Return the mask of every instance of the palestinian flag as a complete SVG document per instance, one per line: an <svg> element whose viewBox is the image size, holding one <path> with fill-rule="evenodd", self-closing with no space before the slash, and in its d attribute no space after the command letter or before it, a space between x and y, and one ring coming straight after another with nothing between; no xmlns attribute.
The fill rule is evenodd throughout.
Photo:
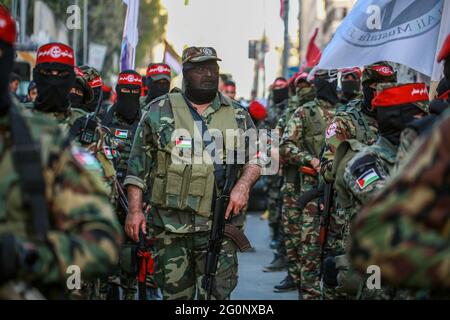
<svg viewBox="0 0 450 320"><path fill-rule="evenodd" d="M116 129L115 133L115 137L122 139L127 139L128 137L128 130L126 130Z"/></svg>
<svg viewBox="0 0 450 320"><path fill-rule="evenodd" d="M370 170L366 172L359 178L358 177L357 183L360 189L364 189L371 184L376 181L380 180L380 176L378 175L374 169L370 169Z"/></svg>
<svg viewBox="0 0 450 320"><path fill-rule="evenodd" d="M105 146L104 148L103 146L103 150L105 155L108 160L112 160L113 159L113 155L111 149L111 148Z"/></svg>
<svg viewBox="0 0 450 320"><path fill-rule="evenodd" d="M176 139L176 147L183 149L191 148L192 146L192 141L190 140L185 140L181 137Z"/></svg>

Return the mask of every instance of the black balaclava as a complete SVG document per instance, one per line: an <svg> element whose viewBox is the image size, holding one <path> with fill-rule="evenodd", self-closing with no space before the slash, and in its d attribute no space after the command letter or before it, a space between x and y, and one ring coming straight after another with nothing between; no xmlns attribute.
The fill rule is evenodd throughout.
<svg viewBox="0 0 450 320"><path fill-rule="evenodd" d="M289 98L289 88L287 85L287 87L276 89L273 90L273 100L274 104L278 104L283 102L284 101Z"/></svg>
<svg viewBox="0 0 450 320"><path fill-rule="evenodd" d="M343 80L342 83L342 93L344 98L348 101L352 100L359 93L361 89L361 82L357 80Z"/></svg>
<svg viewBox="0 0 450 320"><path fill-rule="evenodd" d="M188 62L183 65L183 73L185 88L185 94L189 100L196 104L204 104L212 102L217 95L219 82L219 69L216 61L209 60L207 61L194 63Z"/></svg>
<svg viewBox="0 0 450 320"><path fill-rule="evenodd" d="M146 104L150 103L153 100L170 92L170 82L164 79L159 80L155 81L150 78L152 77L149 77L146 82L148 89L148 93L146 99Z"/></svg>
<svg viewBox="0 0 450 320"><path fill-rule="evenodd" d="M450 81L450 57L449 57L445 60L444 65L444 75L446 79Z"/></svg>
<svg viewBox="0 0 450 320"><path fill-rule="evenodd" d="M84 95L82 96L79 95L74 93L70 93L70 102L72 107L75 108L86 109L85 99ZM84 92L84 89L77 81L73 87Z"/></svg>
<svg viewBox="0 0 450 320"><path fill-rule="evenodd" d="M9 109L10 104L9 81L9 75L13 69L14 55L14 50L12 46L7 44L6 42L0 41L0 74L2 75L0 78L0 115L5 114Z"/></svg>
<svg viewBox="0 0 450 320"><path fill-rule="evenodd" d="M376 108L376 112L379 132L380 135L387 139L393 144L397 146L399 145L401 132L406 128L408 124L415 120L415 116L422 112L416 105L412 104L403 104L403 105L384 107L380 107Z"/></svg>
<svg viewBox="0 0 450 320"><path fill-rule="evenodd" d="M131 124L138 119L140 112L140 105L139 100L141 87L137 85L125 84L117 84L116 88L117 96L117 100L115 112L127 122ZM142 77L138 73L133 70L129 70L121 73L122 74L132 74L138 77ZM125 93L121 92L122 87L130 90L130 93ZM139 93L132 93L132 90L137 90L135 89L139 89Z"/></svg>
<svg viewBox="0 0 450 320"><path fill-rule="evenodd" d="M337 93L337 77L330 75L323 75L319 76L315 76L314 83L316 90L316 97L319 99L325 100L334 105L338 103L339 99Z"/></svg>
<svg viewBox="0 0 450 320"><path fill-rule="evenodd" d="M70 102L69 97L70 91L74 84L76 78L73 66L66 65L58 63L41 63L34 70L34 79L37 85L38 95L35 104L36 109L43 112L66 112L70 106ZM63 77L51 75L42 75L40 70L57 70L61 72L67 71L69 74Z"/></svg>

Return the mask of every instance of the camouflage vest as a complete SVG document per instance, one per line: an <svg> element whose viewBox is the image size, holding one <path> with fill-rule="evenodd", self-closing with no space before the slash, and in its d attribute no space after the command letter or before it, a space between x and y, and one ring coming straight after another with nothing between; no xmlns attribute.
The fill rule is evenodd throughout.
<svg viewBox="0 0 450 320"><path fill-rule="evenodd" d="M354 139L350 139L341 143L336 151L335 157L333 161L332 174L335 178L334 186L332 187L336 190L337 199L336 199L341 207L345 209L352 207L353 201L351 195L348 191L343 177L346 166L349 161L353 158L355 154L362 150L366 145L365 145Z"/></svg>
<svg viewBox="0 0 450 320"><path fill-rule="evenodd" d="M370 126L367 120L366 115L362 112L361 108L362 100L352 100L345 108L345 113L349 115L353 125L356 131L356 140L367 145L373 144L377 139L377 135L374 131ZM340 112L339 110L336 116L339 116Z"/></svg>
<svg viewBox="0 0 450 320"><path fill-rule="evenodd" d="M321 109L322 102L317 99L304 105L303 104L304 114L302 121L304 130L304 134L303 138L304 142L304 147L312 154L316 157L319 158L324 146L325 142L325 136L324 134L327 126L327 122Z"/></svg>
<svg viewBox="0 0 450 320"><path fill-rule="evenodd" d="M140 116L139 116L138 120L129 125L127 122L120 120L115 113L115 107L111 106L108 111L104 119L103 124L110 129L111 132L115 139L118 152L118 156L114 158L114 164L118 180L122 183L127 173L128 161L130 156L131 150L134 140L134 136L139 122Z"/></svg>
<svg viewBox="0 0 450 320"><path fill-rule="evenodd" d="M178 93L170 93L169 97L172 109L174 121L174 131L171 141L165 146L157 150L155 162L150 173L151 185L151 204L163 209L192 212L203 217L210 217L214 191L214 164L209 164L183 161L184 154L199 156L210 157L204 150L204 145L195 146L193 141L184 137L198 137L198 131L195 126L194 120L187 104L182 95ZM232 101L224 97L229 102L229 106L221 106L217 111L213 113L208 128L211 135L218 130L224 138L223 146L227 146L226 130L232 129L237 130L238 126ZM159 132L160 121L154 124ZM174 136L178 132L184 132L183 136ZM226 152L219 154L222 158L226 157ZM156 119L160 118L159 114Z"/></svg>

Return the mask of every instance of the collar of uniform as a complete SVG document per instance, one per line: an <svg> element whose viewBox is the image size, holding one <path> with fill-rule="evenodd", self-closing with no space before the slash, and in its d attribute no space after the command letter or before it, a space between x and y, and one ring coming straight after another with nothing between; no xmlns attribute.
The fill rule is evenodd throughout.
<svg viewBox="0 0 450 320"><path fill-rule="evenodd" d="M226 100L222 94L219 91L215 98L208 107L202 114L202 117L206 118L207 117L211 114L212 114L219 110L221 106L225 105L226 106L231 106L229 102Z"/></svg>

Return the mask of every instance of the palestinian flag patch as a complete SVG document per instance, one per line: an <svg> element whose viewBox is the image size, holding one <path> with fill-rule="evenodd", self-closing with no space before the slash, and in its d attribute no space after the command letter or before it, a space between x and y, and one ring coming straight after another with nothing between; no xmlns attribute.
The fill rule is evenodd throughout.
<svg viewBox="0 0 450 320"><path fill-rule="evenodd" d="M127 139L128 137L128 130L126 130L116 129L115 133L115 137L119 138L120 139Z"/></svg>
<svg viewBox="0 0 450 320"><path fill-rule="evenodd" d="M357 179L357 183L360 189L362 190L364 189L376 181L380 180L380 176L378 175L374 169L370 169L370 170L366 172Z"/></svg>
<svg viewBox="0 0 450 320"><path fill-rule="evenodd" d="M112 151L110 147L105 147L107 146L103 147L103 150L105 155L108 160L112 160L113 158L113 156Z"/></svg>
<svg viewBox="0 0 450 320"><path fill-rule="evenodd" d="M176 139L176 147L183 149L188 149L192 148L192 141L190 140L184 140L183 137L181 137Z"/></svg>
<svg viewBox="0 0 450 320"><path fill-rule="evenodd" d="M90 171L101 171L102 169L100 164L94 156L80 148L76 147L72 147L72 153L77 162L86 169Z"/></svg>

